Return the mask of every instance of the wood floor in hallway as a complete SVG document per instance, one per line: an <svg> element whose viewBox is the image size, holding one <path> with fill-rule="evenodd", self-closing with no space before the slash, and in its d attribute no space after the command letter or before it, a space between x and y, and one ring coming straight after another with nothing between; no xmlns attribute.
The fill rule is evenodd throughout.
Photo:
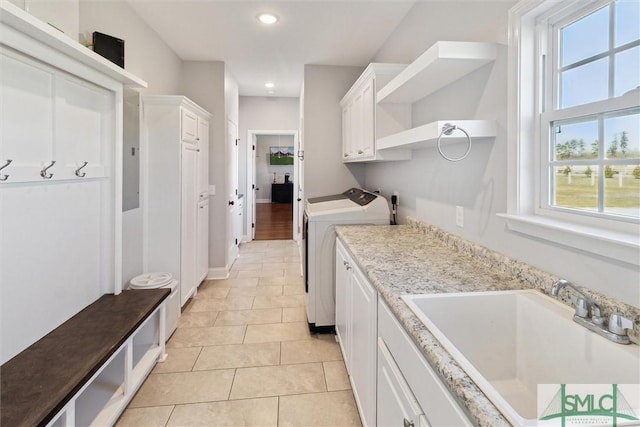
<svg viewBox="0 0 640 427"><path fill-rule="evenodd" d="M256 225L255 240L289 240L293 239L293 206L289 203L256 203Z"/></svg>

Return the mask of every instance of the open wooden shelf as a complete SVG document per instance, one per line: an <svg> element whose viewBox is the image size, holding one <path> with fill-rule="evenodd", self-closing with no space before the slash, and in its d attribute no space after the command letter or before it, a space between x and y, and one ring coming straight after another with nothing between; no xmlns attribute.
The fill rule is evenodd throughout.
<svg viewBox="0 0 640 427"><path fill-rule="evenodd" d="M386 85L377 92L377 103L413 103L459 79L486 64L490 63L496 59L497 50L496 43L448 41L437 42L401 72Z"/></svg>
<svg viewBox="0 0 640 427"><path fill-rule="evenodd" d="M125 85L137 88L147 88L147 82L118 66L67 36L51 26L43 22L16 6L7 1L3 1L0 5L0 21L10 27L14 28L20 32L26 34L41 43L72 58L81 63L104 74ZM23 42L18 35L13 33L9 28L3 28L3 43L12 47Z"/></svg>
<svg viewBox="0 0 640 427"><path fill-rule="evenodd" d="M496 136L496 123L492 120L439 120L401 132L384 137L377 140L376 145L378 150L416 149L423 148L435 145L443 126L447 123L458 126L466 131L469 135L472 141L484 138L491 138ZM463 132L456 130L450 135L442 135L442 142L466 142L467 139Z"/></svg>

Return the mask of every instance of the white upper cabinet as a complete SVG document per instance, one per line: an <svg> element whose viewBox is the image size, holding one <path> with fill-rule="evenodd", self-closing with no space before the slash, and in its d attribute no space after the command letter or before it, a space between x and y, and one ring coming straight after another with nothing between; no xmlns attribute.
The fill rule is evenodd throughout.
<svg viewBox="0 0 640 427"><path fill-rule="evenodd" d="M365 70L341 101L343 124L343 162L354 162L392 160L406 160L410 158L410 151L401 152L379 153L376 149L376 139L391 132L399 131L407 127L410 122L410 109L404 107L393 109L392 114L378 110L376 103L376 88L385 84L407 66L400 64L382 64L372 63Z"/></svg>
<svg viewBox="0 0 640 427"><path fill-rule="evenodd" d="M182 141L186 142L190 142L197 143L198 139L198 116L194 113L186 109L182 109L181 114L181 137Z"/></svg>

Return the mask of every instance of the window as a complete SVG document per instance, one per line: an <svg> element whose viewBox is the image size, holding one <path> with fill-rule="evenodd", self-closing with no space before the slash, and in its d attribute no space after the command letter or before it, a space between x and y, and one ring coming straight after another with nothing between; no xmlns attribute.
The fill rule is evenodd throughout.
<svg viewBox="0 0 640 427"><path fill-rule="evenodd" d="M508 135L509 183L508 213L502 214L511 230L635 265L640 265L640 5L637 0L523 0L510 10Z"/></svg>
<svg viewBox="0 0 640 427"><path fill-rule="evenodd" d="M548 148L541 163L541 207L605 217L640 218L640 109L635 106L624 108L624 103L616 102L617 98L634 95L633 90L640 86L640 2L619 0L591 5L573 13L559 12L560 19L551 19L539 31L538 40L548 40L544 63L547 90L543 94L540 139Z"/></svg>

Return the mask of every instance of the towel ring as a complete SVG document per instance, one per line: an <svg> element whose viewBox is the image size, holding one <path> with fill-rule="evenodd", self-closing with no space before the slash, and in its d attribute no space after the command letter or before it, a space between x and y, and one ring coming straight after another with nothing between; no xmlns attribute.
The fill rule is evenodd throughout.
<svg viewBox="0 0 640 427"><path fill-rule="evenodd" d="M467 157L471 149L472 142L468 133L463 129L455 125L449 123L445 123L437 139L437 148L441 156L445 159L452 162L456 162L462 160ZM463 132L466 136L468 145L466 152L460 157L456 158L451 158L444 154L441 148L441 139L443 135L451 135L454 130L459 130Z"/></svg>

